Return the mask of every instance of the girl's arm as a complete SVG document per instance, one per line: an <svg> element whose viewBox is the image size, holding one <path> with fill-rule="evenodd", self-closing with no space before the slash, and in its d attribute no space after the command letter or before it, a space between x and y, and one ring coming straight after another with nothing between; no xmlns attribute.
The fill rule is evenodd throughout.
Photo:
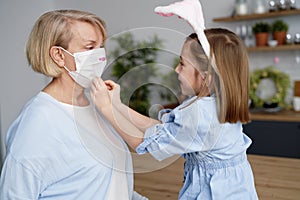
<svg viewBox="0 0 300 200"><path fill-rule="evenodd" d="M100 78L94 80L91 86L91 97L99 111L103 114L120 135L134 150L141 142L142 144L144 136L144 131L149 127L155 124L159 123L159 121L153 120L150 118L142 115L132 109L121 103L119 96L120 89L118 85L111 81L104 81Z"/></svg>
<svg viewBox="0 0 300 200"><path fill-rule="evenodd" d="M144 133L140 130L119 112L119 110L112 106L112 104L109 106L96 106L99 110L106 118L111 124L119 134L126 142L131 148L136 149L136 147L140 145L143 141L144 135Z"/></svg>
<svg viewBox="0 0 300 200"><path fill-rule="evenodd" d="M115 107L123 116L131 121L140 131L144 132L150 127L160 123L160 121L159 121L143 115L134 110L122 103L118 105L115 105Z"/></svg>
<svg viewBox="0 0 300 200"><path fill-rule="evenodd" d="M160 121L153 119L147 116L145 116L132 109L126 105L121 102L120 97L120 86L114 82L110 80L106 80L108 81L104 81L109 90L113 91L111 97L114 108L115 108L127 119L141 131L145 133L146 129L156 124L160 123Z"/></svg>

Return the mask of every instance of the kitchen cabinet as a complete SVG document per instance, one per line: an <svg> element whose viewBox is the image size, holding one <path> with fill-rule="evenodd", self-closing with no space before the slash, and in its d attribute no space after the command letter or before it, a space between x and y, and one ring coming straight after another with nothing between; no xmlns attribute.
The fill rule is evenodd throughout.
<svg viewBox="0 0 300 200"><path fill-rule="evenodd" d="M252 140L252 145L248 148L248 153L252 154L274 156L286 157L295 158L300 158L300 112L296 112L287 110L285 110L278 112L274 113L260 112L253 111L250 116L252 121L244 126L244 130L245 134L249 136Z"/></svg>
<svg viewBox="0 0 300 200"><path fill-rule="evenodd" d="M222 22L226 23L229 22L248 21L255 21L268 18L283 17L295 15L300 15L300 9L296 9L294 10L287 10L281 11L271 12L260 14L252 14L237 16L226 17L214 18L213 21L216 22ZM274 47L265 46L263 47L249 47L248 50L250 52L257 52L276 51L296 50L300 50L300 44L293 44L291 45L282 45Z"/></svg>
<svg viewBox="0 0 300 200"><path fill-rule="evenodd" d="M248 153L252 154L273 156L277 156L295 158L300 158L300 123L296 122L283 122L261 121L252 121L252 122L244 126L244 131L252 140L252 145L248 148Z"/></svg>

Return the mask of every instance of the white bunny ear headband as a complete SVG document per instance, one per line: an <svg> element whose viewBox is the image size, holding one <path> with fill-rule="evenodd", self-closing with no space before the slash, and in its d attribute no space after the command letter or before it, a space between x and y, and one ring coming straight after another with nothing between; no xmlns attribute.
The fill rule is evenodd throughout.
<svg viewBox="0 0 300 200"><path fill-rule="evenodd" d="M202 7L199 1L200 0L184 0L182 1L173 3L167 6L160 6L156 7L154 11L158 14L166 17L176 15L181 18L182 18L188 22L192 27L197 35L200 42L204 51L208 58L210 58L210 46L206 36L204 32L205 27L203 14Z"/></svg>
<svg viewBox="0 0 300 200"><path fill-rule="evenodd" d="M222 82L218 68L216 64L215 56L212 54L210 57L210 45L206 36L204 32L205 28L202 7L199 0L184 0L182 1L176 2L171 4L167 6L160 6L156 7L154 11L158 14L166 17L173 16L174 14L183 19L187 21L192 27L197 35L198 39L201 44L204 51L206 55L210 60L211 62L211 66L219 77L220 78L220 82Z"/></svg>

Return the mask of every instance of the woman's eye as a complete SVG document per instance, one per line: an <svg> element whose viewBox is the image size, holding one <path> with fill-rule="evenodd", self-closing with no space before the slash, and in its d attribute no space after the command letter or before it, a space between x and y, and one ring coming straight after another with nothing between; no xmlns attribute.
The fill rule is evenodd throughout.
<svg viewBox="0 0 300 200"><path fill-rule="evenodd" d="M89 46L85 48L88 50L91 50L95 48L93 46Z"/></svg>

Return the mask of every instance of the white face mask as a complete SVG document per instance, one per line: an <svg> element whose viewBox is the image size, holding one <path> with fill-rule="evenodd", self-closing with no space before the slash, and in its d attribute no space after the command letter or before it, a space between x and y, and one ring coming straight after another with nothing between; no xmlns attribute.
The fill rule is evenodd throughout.
<svg viewBox="0 0 300 200"><path fill-rule="evenodd" d="M77 71L70 71L68 68L64 66L64 68L68 71L70 76L72 77L74 81L80 85L85 88L88 88L95 77L100 77L102 74L106 65L106 58L105 49L103 48L99 48L82 52L80 52L72 54L63 48L61 46L60 48L75 58L76 70Z"/></svg>

